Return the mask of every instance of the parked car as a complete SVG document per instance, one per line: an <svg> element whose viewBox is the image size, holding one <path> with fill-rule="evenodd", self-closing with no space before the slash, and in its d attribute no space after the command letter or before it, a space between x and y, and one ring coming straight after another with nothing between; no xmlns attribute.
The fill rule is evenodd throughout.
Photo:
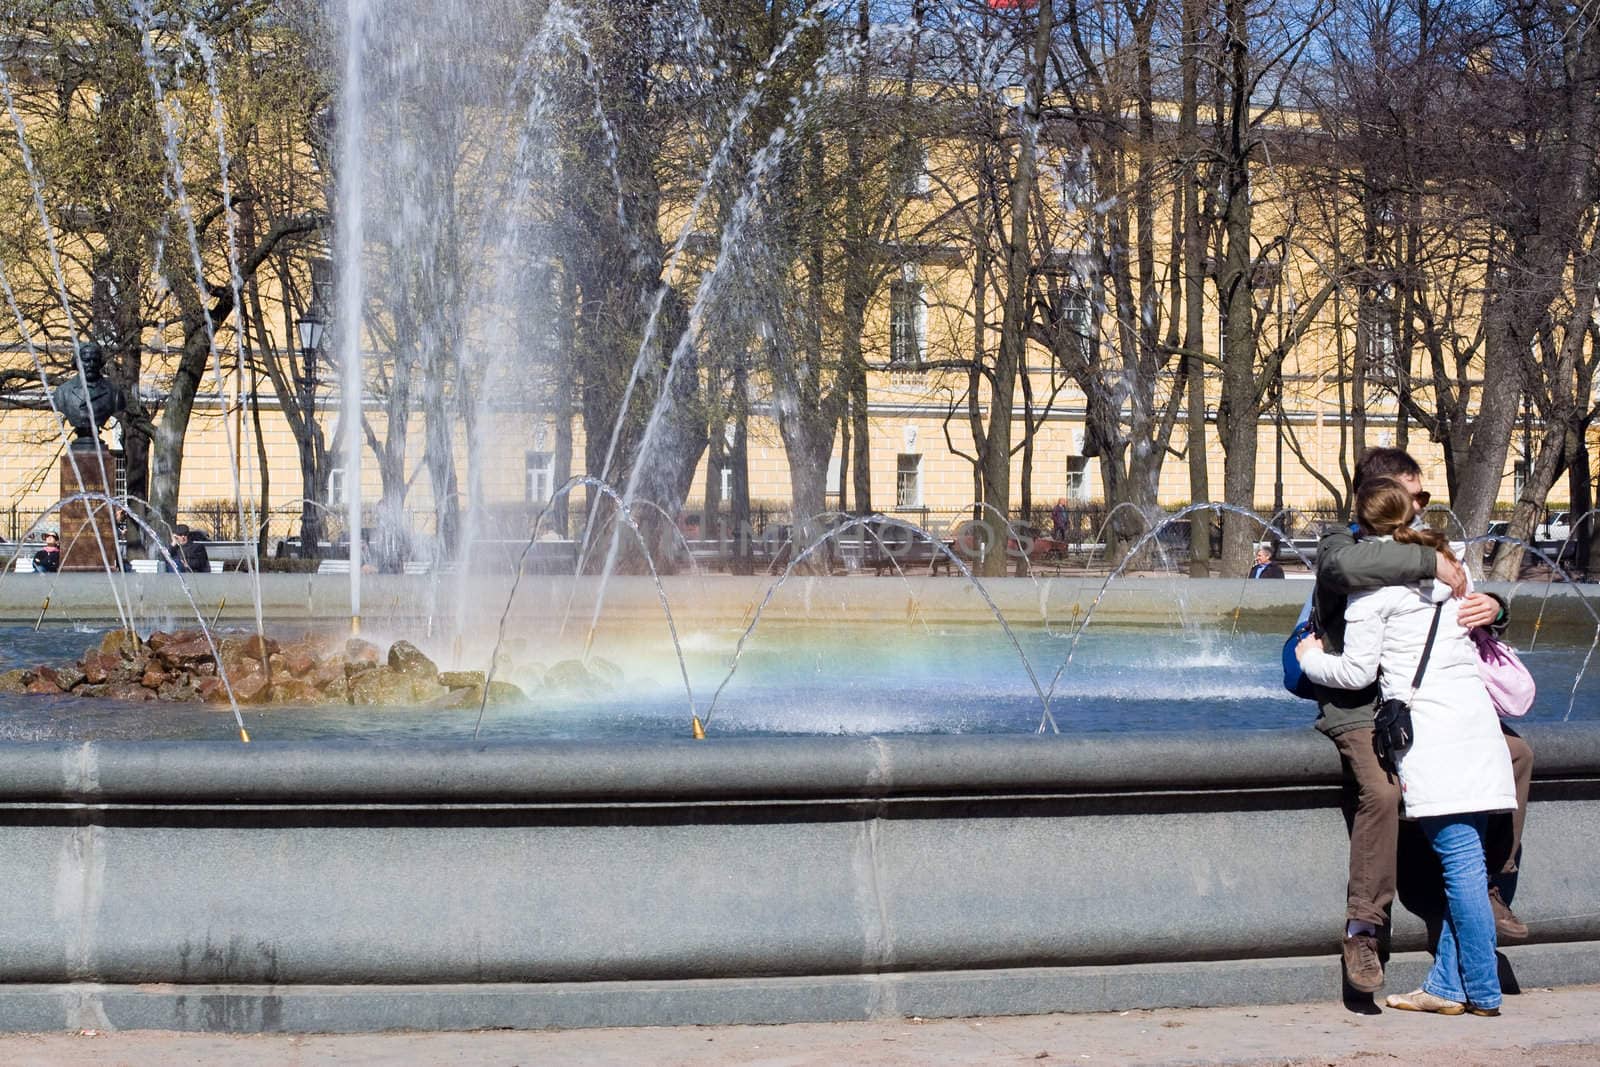
<svg viewBox="0 0 1600 1067"><path fill-rule="evenodd" d="M1187 552L1191 543L1191 520L1187 517L1166 522L1157 533L1157 540L1169 551L1178 551ZM1222 544L1222 528L1220 522L1214 522L1211 526L1211 558L1216 558L1220 556Z"/></svg>
<svg viewBox="0 0 1600 1067"><path fill-rule="evenodd" d="M1570 518L1570 513L1566 511L1553 512L1548 521L1537 526L1534 537L1534 541L1565 541L1571 533Z"/></svg>

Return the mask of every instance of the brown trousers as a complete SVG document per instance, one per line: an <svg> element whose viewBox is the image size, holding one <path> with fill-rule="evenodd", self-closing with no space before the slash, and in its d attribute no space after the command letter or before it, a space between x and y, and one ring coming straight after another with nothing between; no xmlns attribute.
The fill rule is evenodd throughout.
<svg viewBox="0 0 1600 1067"><path fill-rule="evenodd" d="M1384 926L1388 921L1388 909L1395 896L1400 798L1399 781L1379 764L1370 727L1362 727L1341 733L1332 739L1340 752L1346 778L1355 784L1355 804L1350 830L1349 877L1347 888L1347 918ZM1531 782L1534 756L1526 740L1506 730L1504 734L1512 762L1517 804L1509 818L1491 818L1485 841L1487 865L1491 875L1516 872Z"/></svg>

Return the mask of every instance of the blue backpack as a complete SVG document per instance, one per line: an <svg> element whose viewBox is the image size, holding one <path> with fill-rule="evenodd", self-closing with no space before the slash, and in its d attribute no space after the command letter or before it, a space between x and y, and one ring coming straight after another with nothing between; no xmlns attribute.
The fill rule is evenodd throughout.
<svg viewBox="0 0 1600 1067"><path fill-rule="evenodd" d="M1309 700L1317 700L1319 696L1317 685L1304 675L1295 653L1297 645L1306 637L1316 633L1316 627L1311 617L1315 592L1314 588L1282 648L1282 663L1285 689L1297 697Z"/></svg>

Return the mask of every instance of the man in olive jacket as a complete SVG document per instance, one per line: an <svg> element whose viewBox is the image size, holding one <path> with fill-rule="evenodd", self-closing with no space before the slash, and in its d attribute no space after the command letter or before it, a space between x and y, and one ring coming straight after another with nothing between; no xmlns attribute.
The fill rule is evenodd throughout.
<svg viewBox="0 0 1600 1067"><path fill-rule="evenodd" d="M1327 735L1339 750L1347 779L1355 781L1356 803L1350 829L1349 875L1343 957L1347 981L1356 991L1375 992L1384 981L1376 934L1388 921L1388 909L1395 895L1400 795L1398 780L1379 764L1373 740L1373 717L1380 697L1377 684L1358 691L1319 687L1317 729ZM1343 652L1346 601L1352 592L1437 578L1464 598L1457 616L1466 629L1482 625L1503 629L1506 620L1505 603L1492 594L1467 592L1466 574L1459 563L1425 545L1358 539L1352 530L1343 527L1325 534L1319 542L1312 619L1327 651ZM1491 828L1487 848L1492 881L1515 873L1532 769L1532 751L1520 737L1507 732L1519 805L1512 817ZM1384 448L1370 450L1357 465L1355 485L1372 478L1393 478L1412 494L1414 511L1419 516L1430 496L1421 486L1421 467L1402 449ZM1524 938L1528 930L1511 912L1498 886L1491 886L1491 896L1500 940Z"/></svg>

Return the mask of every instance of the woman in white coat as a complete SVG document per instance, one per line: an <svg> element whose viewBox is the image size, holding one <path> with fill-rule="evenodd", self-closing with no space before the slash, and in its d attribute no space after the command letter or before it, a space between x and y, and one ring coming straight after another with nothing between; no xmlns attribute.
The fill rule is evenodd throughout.
<svg viewBox="0 0 1600 1067"><path fill-rule="evenodd" d="M1387 998L1392 1008L1450 1014L1498 1015L1502 997L1495 953L1495 929L1482 840L1489 814L1516 808L1511 762L1493 706L1479 676L1475 645L1457 620L1457 602L1441 583L1391 586L1352 595L1347 604L1344 654L1326 654L1316 637L1308 637L1296 650L1303 670L1315 683L1357 690L1379 679L1383 698L1407 701L1411 707L1414 741L1397 759L1405 816L1416 819L1444 867L1447 907L1433 967L1420 990ZM1398 482L1381 478L1359 488L1355 507L1364 535L1431 545L1437 552L1450 553L1444 537L1436 531L1411 528L1411 497ZM1437 631L1420 683L1413 694L1412 683L1437 611Z"/></svg>

